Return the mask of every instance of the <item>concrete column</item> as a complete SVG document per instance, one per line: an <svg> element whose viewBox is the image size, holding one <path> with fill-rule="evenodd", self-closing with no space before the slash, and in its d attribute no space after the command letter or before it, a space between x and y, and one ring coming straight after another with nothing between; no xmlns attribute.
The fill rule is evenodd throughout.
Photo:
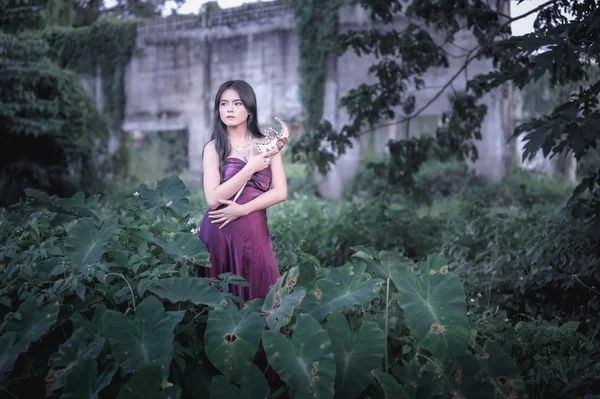
<svg viewBox="0 0 600 399"><path fill-rule="evenodd" d="M196 68L191 68L191 73L197 77L194 81L194 86L190 93L190 98L187 102L184 120L185 118L188 129L188 168L189 178L187 183L189 187L202 187L203 177L203 166L202 157L205 144L209 141L212 133L212 97L213 93L210 92L211 70L211 49L209 41L204 41L201 52L201 60Z"/></svg>
<svg viewBox="0 0 600 399"><path fill-rule="evenodd" d="M359 166L361 151L361 146L359 140L352 140L353 147L346 150L344 154L337 159L335 164L331 166L330 172L325 175L321 175L317 173L315 177L317 193L324 198L331 199L336 199L340 197L344 188L354 177ZM339 88L337 80L337 64L336 59L332 57L329 64L325 89L325 94L323 118L331 122L335 129L340 129L346 122L347 118L338 107Z"/></svg>

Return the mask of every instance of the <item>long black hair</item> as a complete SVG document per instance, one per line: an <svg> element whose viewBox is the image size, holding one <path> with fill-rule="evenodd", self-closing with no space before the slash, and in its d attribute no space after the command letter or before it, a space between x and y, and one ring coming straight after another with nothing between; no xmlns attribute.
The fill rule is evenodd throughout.
<svg viewBox="0 0 600 399"><path fill-rule="evenodd" d="M256 138L262 137L258 124L257 107L257 102L255 93L251 86L246 82L242 80L230 80L223 83L219 88L215 97L213 117L213 130L211 140L215 140L216 151L219 157L219 169L222 182L224 177L225 166L231 150L227 134L227 127L221 120L219 110L221 97L224 91L231 89L235 90L239 95L241 101L248 112L247 127L248 131Z"/></svg>

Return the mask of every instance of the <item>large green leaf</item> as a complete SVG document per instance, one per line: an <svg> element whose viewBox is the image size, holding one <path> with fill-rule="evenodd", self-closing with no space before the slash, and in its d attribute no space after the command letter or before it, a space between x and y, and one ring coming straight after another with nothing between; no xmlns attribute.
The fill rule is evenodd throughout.
<svg viewBox="0 0 600 399"><path fill-rule="evenodd" d="M58 217L53 220L53 225L56 220L67 221L73 220L77 218L84 218L91 217L95 219L98 219L94 212L88 209L96 205L99 197L96 195L91 197L86 201L82 193L77 193L71 198L60 198L55 195L51 197L45 192L29 188L24 190L27 198L30 199L32 198L47 205L49 210L57 212Z"/></svg>
<svg viewBox="0 0 600 399"><path fill-rule="evenodd" d="M108 310L106 306L102 304L98 304L94 310L94 314L91 321L85 318L80 314L74 314L71 318L73 325L73 330L77 330L81 328L84 328L90 337L104 337L102 323L102 318L105 312Z"/></svg>
<svg viewBox="0 0 600 399"><path fill-rule="evenodd" d="M207 266L210 264L208 251L204 244L194 235L190 233L174 233L164 241L153 236L151 232L147 231L138 231L135 236L157 245L162 248L164 252L172 257L176 262L191 262L198 265Z"/></svg>
<svg viewBox="0 0 600 399"><path fill-rule="evenodd" d="M335 313L329 316L326 328L331 340L336 362L336 375L335 386L336 398L348 398L353 397L364 390L371 383L370 371L381 367L386 348L386 335L374 322L368 322L361 324L358 330L351 332L345 316L340 313Z"/></svg>
<svg viewBox="0 0 600 399"><path fill-rule="evenodd" d="M527 396L525 390L524 383L522 379L520 371L509 354L505 352L499 344L492 340L487 340L484 346L484 352L481 358L481 368L486 373L496 392L496 397L505 398L505 397L518 398L524 398Z"/></svg>
<svg viewBox="0 0 600 399"><path fill-rule="evenodd" d="M64 242L65 253L74 264L78 266L84 266L93 264L101 259L107 248L108 243L112 240L112 236L117 226L117 219L113 218L106 220L100 229L96 229L94 220L90 218L86 218L77 220Z"/></svg>
<svg viewBox="0 0 600 399"><path fill-rule="evenodd" d="M373 299L381 289L383 282L381 279L371 279L364 273L365 265L348 262L344 266L331 270L327 276L317 281L314 287L305 297L300 307L300 312L309 314L319 321L324 320L330 313L347 311L356 305L360 305Z"/></svg>
<svg viewBox="0 0 600 399"><path fill-rule="evenodd" d="M168 278L155 281L152 286L147 287L147 290L153 293L159 297L173 303L189 301L196 305L206 305L214 307L226 298L225 294L217 290L214 286L210 285L207 279L203 278L197 278L189 277L187 278Z"/></svg>
<svg viewBox="0 0 600 399"><path fill-rule="evenodd" d="M258 349L262 331L265 327L265 321L253 307L247 307L240 309L229 300L228 305L218 309L210 310L205 333L205 349L207 356L213 365L225 375L238 384L241 380L245 365L252 361Z"/></svg>
<svg viewBox="0 0 600 399"><path fill-rule="evenodd" d="M448 267L444 260L438 256L433 256L423 267L420 275L415 274L410 267L404 265L400 262L392 266L392 279L399 293L399 304L404 311L404 315L412 332L420 341L420 345L431 352L437 359L448 360L467 350L468 336L468 322L466 312L466 299L465 292L457 276L453 273L448 272Z"/></svg>
<svg viewBox="0 0 600 399"><path fill-rule="evenodd" d="M59 306L57 302L53 302L43 307L39 308L35 297L29 297L21 304L18 310L6 326L5 333L12 332L16 332L16 344L21 352L26 352L30 344L37 341L50 330L57 320L59 311Z"/></svg>
<svg viewBox="0 0 600 399"><path fill-rule="evenodd" d="M181 394L181 388L177 386L170 386L163 390L161 387L163 380L160 368L152 366L146 366L135 374L129 380L118 393L117 399L179 399Z"/></svg>
<svg viewBox="0 0 600 399"><path fill-rule="evenodd" d="M102 319L104 334L111 344L113 356L118 360L122 369L127 373L135 372L148 365L156 366L160 368L165 376L169 374L169 364L173 355L174 328L176 320L165 311L162 304L153 296L149 296L138 305L134 320L122 313L110 310L105 312ZM180 314L180 322L183 314Z"/></svg>
<svg viewBox="0 0 600 399"><path fill-rule="evenodd" d="M332 398L334 394L334 387L336 371L336 364L330 339L327 333L312 316L305 314L297 315L297 321L294 327L291 339L286 337L278 331L263 331L263 344L269 363L289 387L292 397L300 399L311 399Z"/></svg>
<svg viewBox="0 0 600 399"><path fill-rule="evenodd" d="M382 371L378 369L373 369L371 374L376 380L379 384L384 393L383 397L386 399L409 399L409 396L402 385L395 379L395 377Z"/></svg>
<svg viewBox="0 0 600 399"><path fill-rule="evenodd" d="M97 399L101 390L110 384L112 378L117 370L117 363L113 361L108 364L99 378L97 375L97 364L96 359L90 356L82 356L77 359L70 372L66 377L63 394L60 399Z"/></svg>
<svg viewBox="0 0 600 399"><path fill-rule="evenodd" d="M22 348L16 344L16 338L17 334L14 332L10 332L0 337L0 382L4 381L5 377L11 372L18 357L22 352Z"/></svg>
<svg viewBox="0 0 600 399"><path fill-rule="evenodd" d="M275 284L271 286L269 292L266 297L261 310L263 317L266 316L267 323L270 329L274 330L278 330L283 326L290 322L294 310L298 307L305 296L306 292L305 288L294 288L298 278L298 268L292 268L278 278Z"/></svg>
<svg viewBox="0 0 600 399"><path fill-rule="evenodd" d="M137 190L143 203L146 208L155 211L161 208L167 208L182 216L188 215L189 211L189 201L187 197L189 195L189 191L179 177L175 176L170 176L159 181L155 190L150 189L145 185L140 185Z"/></svg>
<svg viewBox="0 0 600 399"><path fill-rule="evenodd" d="M225 398L230 399L267 399L270 393L270 388L268 383L263 374L254 364L248 363L245 367L241 382L241 386L239 387L233 384L230 379L224 376L217 376L213 378L210 387L210 399L217 399Z"/></svg>
<svg viewBox="0 0 600 399"><path fill-rule="evenodd" d="M87 356L95 360L102 350L105 342L105 339L94 340L88 345L90 334L82 327L74 331L67 341L59 346L59 350L50 357L49 362L50 369L46 377L47 387L47 391L53 391L60 388L64 385L65 380L72 371L74 366L79 358Z"/></svg>
<svg viewBox="0 0 600 399"><path fill-rule="evenodd" d="M406 367L404 376L405 390L412 399L439 399L444 397L444 393L445 381L443 373L441 371L441 366L435 363L435 359L428 359L420 355L415 355Z"/></svg>
<svg viewBox="0 0 600 399"><path fill-rule="evenodd" d="M450 385L450 390L467 398L473 397L476 398L495 398L495 388L490 382L484 380L480 365L481 361L468 352L457 357L454 364L455 368L452 377L448 380Z"/></svg>

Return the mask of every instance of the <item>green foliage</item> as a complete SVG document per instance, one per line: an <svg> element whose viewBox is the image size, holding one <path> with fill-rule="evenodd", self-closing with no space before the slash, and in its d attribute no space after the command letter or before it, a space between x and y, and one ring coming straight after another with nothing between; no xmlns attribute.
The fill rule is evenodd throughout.
<svg viewBox="0 0 600 399"><path fill-rule="evenodd" d="M0 44L4 50L0 58L0 83L3 89L0 95L0 122L3 127L1 142L0 184L3 193L0 204L11 204L23 198L24 188L31 187L68 197L81 187L91 191L109 170L107 153L108 127L115 131L120 130L124 115L125 99L123 78L135 43L136 31L134 22L99 21L92 27L77 29L53 27L39 30L45 22L51 25L71 25L62 18L72 19L63 9L64 4L57 0L48 4L48 20L44 21L40 9L47 5L35 3L21 6L18 2L7 2L0 11L1 18L15 17L1 27ZM93 75L100 69L103 79L104 114L108 118L102 118L80 83L78 75L65 69L71 69L79 73Z"/></svg>
<svg viewBox="0 0 600 399"><path fill-rule="evenodd" d="M26 187L35 187L68 196L85 183L90 186L99 180L104 171L108 134L105 124L74 73L61 69L43 58L47 50L45 43L30 33L15 35L0 32L0 43L5 50L0 57L0 84L2 88L0 95L0 121L3 131L0 141L0 184L3 193L0 199L0 204L10 204L18 201Z"/></svg>
<svg viewBox="0 0 600 399"><path fill-rule="evenodd" d="M300 61L299 71L302 82L300 92L300 99L305 113L304 124L306 130L310 130L316 127L322 118L325 93L325 83L327 72L327 65L328 57L333 51L334 40L337 30L338 10L344 4L344 0L319 1L315 0L295 0L293 3Z"/></svg>
<svg viewBox="0 0 600 399"><path fill-rule="evenodd" d="M492 60L496 70L469 79L465 92L459 92L452 101L452 110L441 118L444 125L424 138L405 138L390 143L390 162L376 164L376 172L388 176L389 184L403 187L423 197L414 186L414 176L425 161L435 155L443 159L450 157L477 157L471 140L481 138L481 123L487 109L477 103L485 93L511 83L519 89L547 75L553 91L568 95L562 102L522 123L515 129L514 137L524 134L526 143L523 158L530 158L540 151L547 157L572 152L578 160L597 147L600 83L591 71L597 68L599 50L595 37L599 36L597 21L599 11L595 2L580 3L575 1L545 2L524 15L510 17L500 5L478 0L465 6L461 1L419 0L405 7L399 0L360 1L360 5L370 13L373 24L367 29L359 31L351 30L338 35L338 54L352 48L358 56L367 55L376 57L376 63L368 70L374 81L352 89L340 100L351 121L336 132L327 120L294 143L294 160L305 160L325 174L338 156L344 153L353 140L369 130L391 123L409 122L419 115L466 71L472 61L484 59ZM454 41L458 33L470 31L477 41L473 48L465 50L462 64L430 102L415 110L415 98L411 91L425 88L424 75L433 68L448 67L451 55L445 43ZM510 24L539 10L534 33L518 37L510 36ZM574 199L587 191L592 195L591 203L598 204L598 194L593 194L595 186L600 185L600 171L596 169L583 179L573 194ZM400 12L423 23L410 23L401 32L394 29L392 24ZM434 29L444 40L435 41L431 34ZM572 14L574 19L564 19L563 14Z"/></svg>
<svg viewBox="0 0 600 399"><path fill-rule="evenodd" d="M527 212L495 213L485 207L469 205L470 220L457 222L450 240L446 243L443 252L457 272L462 277L470 297L475 297L479 292L487 303L498 304L511 315L522 313L550 317L558 317L563 320L576 319L583 320L600 309L600 297L588 289L597 284L598 246L597 229L593 226L582 226L576 216L565 214L548 216L538 209ZM562 298L558 302L551 298Z"/></svg>
<svg viewBox="0 0 600 399"><path fill-rule="evenodd" d="M46 21L47 25L56 26L72 27L75 22L76 16L76 12L73 0L49 0L46 11Z"/></svg>
<svg viewBox="0 0 600 399"><path fill-rule="evenodd" d="M104 18L97 21L92 26L73 29L69 29L56 27L48 28L40 32L40 37L48 43L49 51L48 56L61 67L73 70L79 73L94 76L99 71L102 78L102 87L104 103L103 108L103 113L109 122L110 128L114 131L119 131L124 120L125 104L125 87L124 80L126 68L130 60L136 41L136 29L137 23L133 21L121 21Z"/></svg>
<svg viewBox="0 0 600 399"><path fill-rule="evenodd" d="M44 0L36 0L24 4L19 0L3 1L0 5L0 30L4 32L15 33L26 30L32 30L42 28L45 24L45 8L48 2Z"/></svg>
<svg viewBox="0 0 600 399"><path fill-rule="evenodd" d="M3 389L22 396L39 397L46 385L40 376L47 375L49 395L97 397L109 392L120 397L177 397L193 390L199 381L206 381L211 397L226 393L235 397L264 397L272 389L253 363L261 338L268 363L280 377L290 397L319 397L326 398L382 394L390 389L415 398L433 398L443 394L477 392L522 393L522 383L510 356L491 340L480 347L467 345L465 294L453 272L446 269L444 260L434 255L426 264L414 264L397 252L380 252L364 247L342 267L326 270L304 256L275 283L266 300L255 299L238 308L226 287L234 278L224 275L214 279L191 277L195 267L208 266L207 253L193 257L171 257L179 244L170 238L196 231L187 207L171 206L185 203L188 192L173 176L158 183L155 189L140 188L119 208L106 211L106 218L97 217L97 199L86 199L79 195L65 200L29 189L27 204L20 204L0 225L0 297L5 320L1 327ZM376 304L382 295L392 301L389 312L381 313ZM460 365L464 357L477 366L476 373ZM402 329L406 334L400 356L395 356ZM474 385L454 382L457 372ZM285 309L277 319L270 318L279 307ZM85 226L92 231L84 236L80 226ZM449 337L433 341L430 334ZM32 347L45 346L47 355ZM213 377L215 366L224 376ZM464 342L458 347L456 331ZM437 299L445 297L447 308ZM439 326L429 326L432 317ZM263 330L270 319L270 330ZM30 362L19 361L25 355ZM169 200L152 200L169 196Z"/></svg>

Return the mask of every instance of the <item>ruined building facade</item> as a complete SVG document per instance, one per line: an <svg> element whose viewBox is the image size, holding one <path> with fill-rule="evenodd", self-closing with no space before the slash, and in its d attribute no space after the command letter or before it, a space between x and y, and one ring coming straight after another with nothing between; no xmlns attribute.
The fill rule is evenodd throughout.
<svg viewBox="0 0 600 399"><path fill-rule="evenodd" d="M136 48L126 74L126 117L122 130L143 132L173 130L183 130L189 133L189 185L199 184L202 179L202 150L211 133L215 92L221 83L230 79L243 79L252 85L258 96L259 122L263 126L273 124L276 116L293 125L302 118L299 90L301 83L298 71L299 59L293 11L279 1L275 1L216 11L198 16L178 16L139 23ZM510 170L512 151L505 143L512 130L512 94L509 86L489 94L484 100L488 107L488 114L483 125L483 140L478 143L480 158L473 167L490 181L499 181ZM328 67L325 94L324 117L338 129L348 121L347 116L339 106L339 101L348 90L368 81L367 68L377 60L368 56L359 57L350 51L340 57L332 57ZM474 61L456 79L410 126L410 134L434 131L441 114L449 109L448 95L454 90L464 90L467 79L490 70L493 66L487 61ZM465 49L476 47L476 41L468 31L458 35L454 44L447 48L455 57L449 57L450 67L431 71L424 79L428 87L416 93L416 109L427 103L464 64ZM318 190L324 197L333 198L339 196L345 184L353 178L366 143L364 139L340 158L329 174L318 178ZM363 29L371 26L369 16L359 5L340 10L340 29ZM388 140L403 137L406 132L403 124L389 124L374 133L375 150L382 153ZM411 20L400 14L395 21L395 29L402 30ZM508 15L508 0L496 0ZM101 103L100 91L88 85Z"/></svg>

